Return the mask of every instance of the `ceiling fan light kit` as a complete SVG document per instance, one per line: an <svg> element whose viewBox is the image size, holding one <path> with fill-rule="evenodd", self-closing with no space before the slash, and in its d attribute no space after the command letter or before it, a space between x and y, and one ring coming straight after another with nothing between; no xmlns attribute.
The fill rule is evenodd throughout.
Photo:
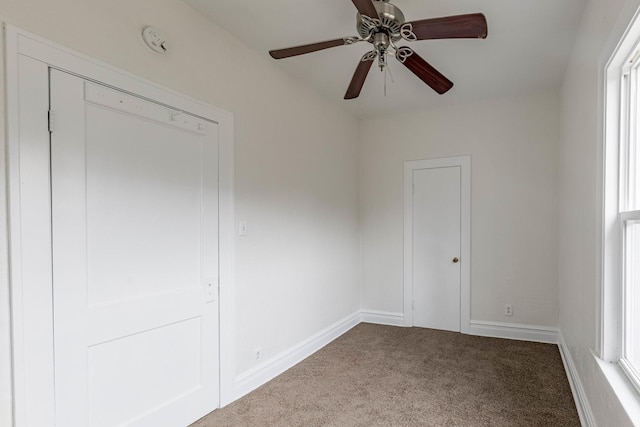
<svg viewBox="0 0 640 427"><path fill-rule="evenodd" d="M453 87L453 83L422 58L410 47L396 45L401 41L413 42L423 40L461 38L476 38L483 39L487 37L487 24L484 15L479 13L460 15L406 22L403 12L387 0L351 0L358 11L356 18L356 27L359 37L345 37L338 39L270 51L270 55L275 59L287 58L339 46L350 45L360 42L372 43L373 50L367 53L361 58L345 95L344 99L353 99L358 97L360 93L373 62L377 60L379 68L383 71L387 68L387 55L391 55L439 94L443 94Z"/></svg>

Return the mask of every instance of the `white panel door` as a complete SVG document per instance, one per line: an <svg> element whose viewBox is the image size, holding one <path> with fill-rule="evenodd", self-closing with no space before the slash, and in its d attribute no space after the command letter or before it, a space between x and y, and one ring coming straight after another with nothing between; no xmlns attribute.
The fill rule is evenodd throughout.
<svg viewBox="0 0 640 427"><path fill-rule="evenodd" d="M461 167L442 167L415 170L413 172L413 321L415 326L460 332L460 310L461 280L460 260L461 234Z"/></svg>
<svg viewBox="0 0 640 427"><path fill-rule="evenodd" d="M218 303L218 130L216 124L59 71L51 70L51 106L55 119L51 136L54 324L56 425L68 427L93 426L185 426L219 406Z"/></svg>

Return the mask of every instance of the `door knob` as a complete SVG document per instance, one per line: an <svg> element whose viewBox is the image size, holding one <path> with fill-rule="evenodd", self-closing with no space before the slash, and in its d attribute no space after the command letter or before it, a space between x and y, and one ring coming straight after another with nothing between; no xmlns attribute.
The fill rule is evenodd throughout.
<svg viewBox="0 0 640 427"><path fill-rule="evenodd" d="M456 257L454 257L452 261L454 262L452 263L458 263L459 261L460 260Z"/></svg>

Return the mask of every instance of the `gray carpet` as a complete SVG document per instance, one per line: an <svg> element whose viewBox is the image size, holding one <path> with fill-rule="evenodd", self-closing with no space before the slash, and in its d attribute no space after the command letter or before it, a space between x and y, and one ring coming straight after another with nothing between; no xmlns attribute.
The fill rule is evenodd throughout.
<svg viewBox="0 0 640 427"><path fill-rule="evenodd" d="M479 337L419 328L404 328L365 324L360 324L307 359L258 389L228 406L212 413L195 423L192 427L238 426L580 426L579 420L557 345Z"/></svg>

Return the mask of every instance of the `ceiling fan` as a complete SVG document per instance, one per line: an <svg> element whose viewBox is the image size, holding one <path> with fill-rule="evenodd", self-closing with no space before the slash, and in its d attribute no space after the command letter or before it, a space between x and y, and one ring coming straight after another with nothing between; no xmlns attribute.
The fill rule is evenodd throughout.
<svg viewBox="0 0 640 427"><path fill-rule="evenodd" d="M438 93L443 94L453 87L453 83L428 63L409 47L396 45L400 40L413 41L432 39L467 38L479 38L483 39L487 37L487 24L484 15L480 13L459 15L406 22L402 11L387 0L351 0L358 11L356 27L359 37L345 37L333 40L270 51L269 54L276 60L300 55L334 47L354 44L358 42L370 42L373 46L373 50L366 53L361 59L343 99L353 99L358 97L373 63L376 59L382 72L387 66L387 55L391 54L418 77Z"/></svg>

